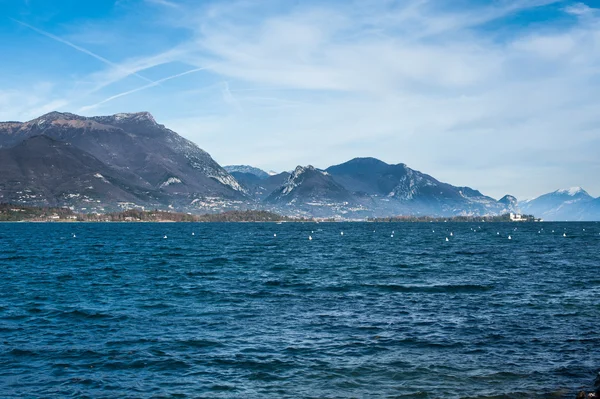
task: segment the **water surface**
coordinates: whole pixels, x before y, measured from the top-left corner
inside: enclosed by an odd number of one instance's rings
[[[600,365],[600,223],[459,224],[449,223],[392,224],[354,223],[109,224],[2,223],[0,227],[0,398],[61,398],[66,397],[121,398],[493,398],[572,397],[578,389],[591,385]]]

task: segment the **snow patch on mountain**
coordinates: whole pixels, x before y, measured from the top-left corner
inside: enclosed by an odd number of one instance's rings
[[[587,193],[583,188],[579,187],[572,187],[570,188],[565,189],[561,189],[554,191],[558,194],[566,194],[570,196],[575,196],[578,194],[587,194]]]
[[[175,184],[181,184],[182,182],[181,180],[175,177],[170,177],[164,182],[160,185],[160,188],[162,188]]]
[[[95,177],[106,183],[110,183],[109,182],[102,174],[98,173],[97,173],[93,175],[95,176],[93,177]]]

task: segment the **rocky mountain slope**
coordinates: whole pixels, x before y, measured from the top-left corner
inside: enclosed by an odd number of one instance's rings
[[[291,174],[287,172],[283,172],[279,174],[269,175],[263,179],[252,173],[236,172],[235,171],[230,173],[242,186],[253,200],[260,202],[264,200],[274,191],[284,184]]]
[[[247,197],[244,188],[206,153],[194,144],[156,122],[150,114],[145,112],[88,118],[68,113],[53,112],[28,122],[20,123],[16,122],[0,123],[0,148],[9,149],[33,137],[44,136],[62,143],[66,143],[96,159],[106,167],[112,169],[112,175],[134,186],[167,194],[159,197],[165,200],[164,204],[174,206],[182,209],[217,202],[244,201]],[[109,205],[113,203],[111,195],[94,199],[99,203]],[[143,201],[136,205],[152,205]],[[47,199],[51,202],[55,199]]]
[[[68,143],[58,141],[43,135],[27,138],[10,149],[0,149],[0,202],[50,206],[71,206],[85,210],[104,210],[104,206],[111,208],[117,208],[119,204],[134,203],[159,204],[168,199],[165,193],[143,186],[137,185],[89,154]]]
[[[377,204],[372,205],[375,213],[379,213],[376,209],[382,209],[386,213],[432,215],[439,216],[483,214],[499,214],[512,211],[515,205],[496,200],[468,187],[457,187],[441,182],[427,174],[412,169],[403,164],[391,165],[374,158],[356,158],[345,163],[330,167],[326,171],[338,182],[349,191],[360,197],[370,196]]]

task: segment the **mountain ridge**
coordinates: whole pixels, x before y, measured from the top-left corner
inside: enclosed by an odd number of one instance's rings
[[[40,203],[84,207],[80,202],[62,200],[43,180],[15,172],[15,159],[11,158],[13,153],[21,153],[22,170],[30,166],[42,176],[44,172],[33,158],[22,157],[23,145],[29,146],[50,164],[72,163],[85,172],[77,184],[61,180],[58,172],[51,176],[56,187],[68,187],[74,195],[84,195],[91,180],[103,188],[90,197],[99,209],[125,202],[124,206],[141,207],[155,206],[189,212],[198,212],[249,209],[263,209],[291,215],[348,218],[380,217],[402,215],[447,217],[454,216],[497,215],[510,212],[532,213],[547,220],[566,219],[600,219],[600,199],[594,199],[581,186],[558,190],[521,203],[513,196],[507,195],[497,200],[469,187],[457,186],[442,182],[427,174],[410,168],[405,163],[389,164],[373,157],[359,157],[324,169],[299,165],[293,171],[274,174],[249,165],[229,165],[223,168],[203,149],[157,122],[150,112],[136,112],[87,117],[65,112],[53,111],[26,122],[0,122],[0,152],[5,155],[0,159],[0,200],[29,201],[39,199]],[[33,198],[14,188],[25,182],[40,189],[48,198]],[[73,176],[69,170],[63,170],[64,177]],[[85,166],[86,161],[93,166],[94,172]],[[29,141],[38,137],[46,137],[52,141],[41,139]],[[90,179],[97,174],[103,178]]]

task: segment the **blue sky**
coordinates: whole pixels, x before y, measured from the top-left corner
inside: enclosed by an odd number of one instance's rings
[[[581,186],[597,197],[600,191],[600,1],[496,0],[265,1],[111,0],[0,0],[3,11],[0,26],[0,120],[29,120],[55,109],[89,116],[148,110],[160,122],[200,145],[222,164],[243,163],[276,170],[292,170],[298,163],[326,167],[359,156],[373,156],[390,163],[404,163],[449,183],[473,187],[498,198],[509,192],[523,200],[561,187]]]

